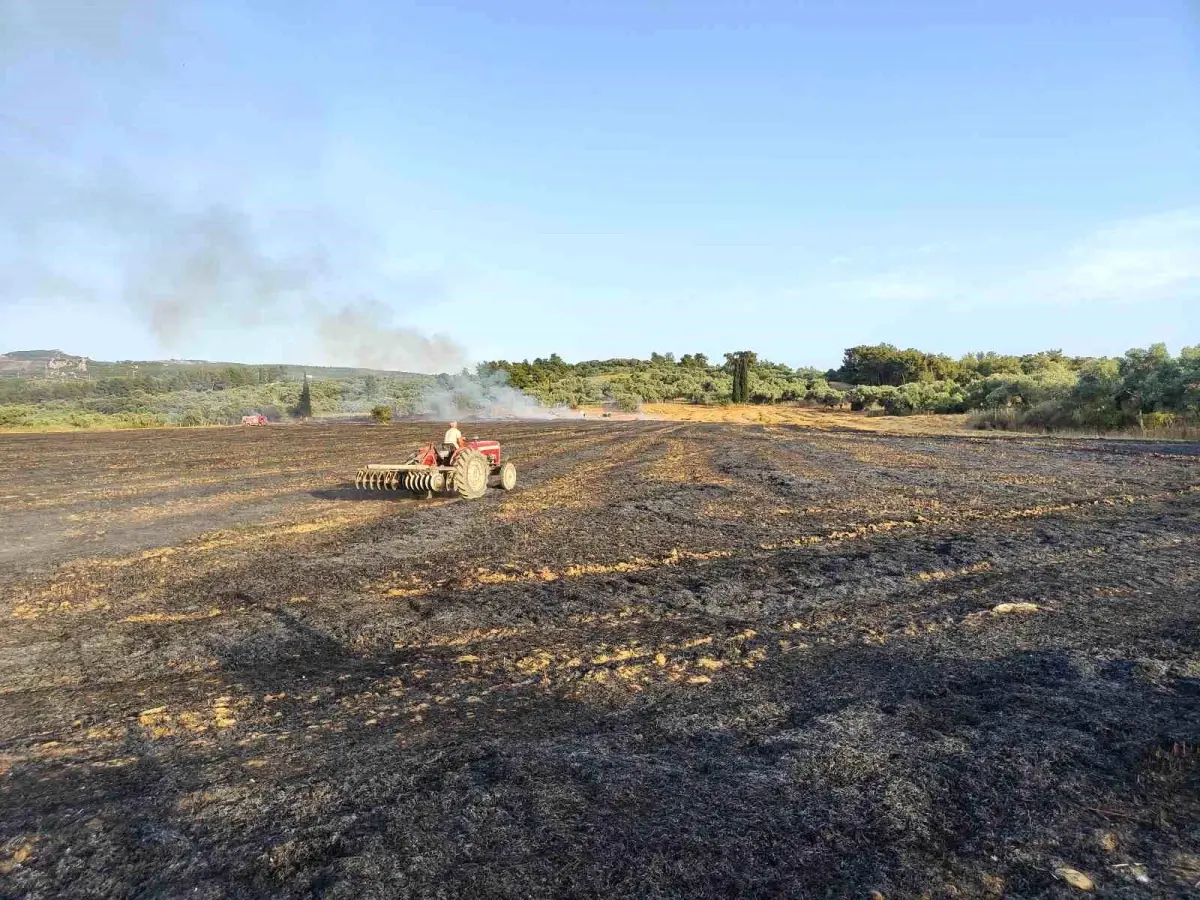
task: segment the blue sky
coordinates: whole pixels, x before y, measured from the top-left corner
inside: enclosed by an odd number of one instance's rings
[[[1189,0],[949,2],[749,2],[261,3],[145,4],[132,1],[0,0],[0,179],[15,188],[0,195],[0,350],[50,345],[100,358],[175,356],[444,368],[468,360],[560,354],[569,359],[749,348],[789,364],[833,365],[848,345],[882,340],[955,354],[982,348],[1110,353],[1164,339],[1173,349],[1200,340],[1200,12]]]

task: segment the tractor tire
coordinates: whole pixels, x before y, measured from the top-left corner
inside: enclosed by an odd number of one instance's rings
[[[517,481],[517,473],[515,465],[511,462],[504,462],[499,469],[499,487],[506,491],[510,491],[515,488]]]
[[[467,449],[460,452],[453,466],[452,483],[454,491],[464,499],[477,499],[486,493],[490,465],[486,456],[477,450]]]

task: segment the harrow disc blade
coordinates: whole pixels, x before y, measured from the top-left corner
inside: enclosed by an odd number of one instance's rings
[[[369,466],[358,469],[354,482],[356,488],[366,490],[400,491],[405,490],[417,494],[435,493],[444,490],[447,484],[447,478],[435,468],[423,468],[414,470],[376,466]]]
[[[354,483],[356,488],[363,490],[397,491],[407,488],[414,473],[392,468],[374,467],[363,467],[357,471]]]

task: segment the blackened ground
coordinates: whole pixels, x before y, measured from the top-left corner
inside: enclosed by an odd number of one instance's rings
[[[730,896],[1049,897],[1075,894],[1058,868],[1076,868],[1106,897],[1189,897],[1200,883],[1200,462],[1194,446],[1017,439],[894,436],[749,426],[566,422],[488,427],[519,466],[519,490],[469,502],[358,494],[346,486],[360,463],[398,461],[428,436],[420,426],[311,426],[0,438],[0,895],[18,897],[726,897]]]

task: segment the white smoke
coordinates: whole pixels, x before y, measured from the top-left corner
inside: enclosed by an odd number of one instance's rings
[[[505,372],[482,369],[474,375],[464,371],[454,375],[438,375],[418,399],[418,415],[438,420],[571,419],[583,418],[582,413],[564,406],[546,407],[536,398],[510,385]]]

